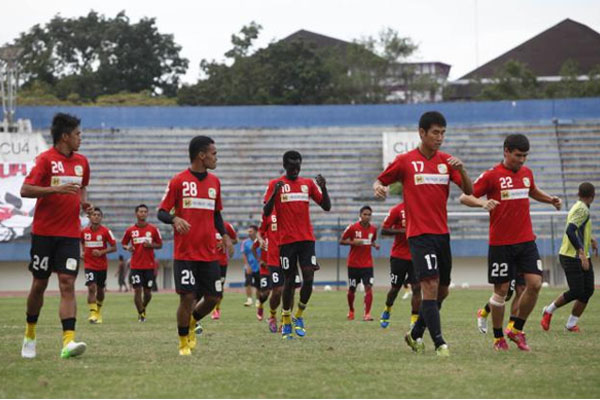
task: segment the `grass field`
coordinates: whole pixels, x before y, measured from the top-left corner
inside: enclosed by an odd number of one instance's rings
[[[205,331],[193,356],[188,358],[178,357],[175,318],[177,295],[169,293],[155,295],[148,309],[148,321],[144,324],[138,323],[130,295],[108,293],[104,309],[104,324],[93,326],[86,323],[87,312],[84,297],[79,298],[78,339],[88,342],[88,351],[79,359],[60,360],[60,325],[57,315],[58,298],[52,295],[47,298],[38,326],[38,358],[26,361],[19,356],[24,324],[24,297],[0,297],[0,397],[28,398],[120,397],[219,398],[320,398],[396,398],[400,397],[521,398],[596,398],[600,396],[600,316],[597,296],[593,297],[581,322],[581,334],[566,333],[563,327],[569,311],[566,307],[556,312],[550,332],[543,332],[539,326],[540,308],[560,292],[555,289],[544,289],[526,329],[532,353],[522,353],[512,343],[509,352],[497,355],[491,348],[492,334],[482,335],[476,330],[475,311],[489,296],[489,290],[453,290],[442,311],[444,333],[451,350],[450,359],[437,359],[426,333],[426,353],[418,355],[411,352],[402,339],[408,324],[409,302],[397,299],[389,329],[380,329],[378,322],[346,321],[345,292],[315,292],[306,314],[307,338],[283,342],[279,335],[269,333],[266,322],[257,322],[253,308],[242,307],[243,294],[230,293],[225,296],[221,321],[205,321]],[[383,307],[384,290],[375,293],[374,315],[378,315]],[[357,304],[363,301],[359,294]]]

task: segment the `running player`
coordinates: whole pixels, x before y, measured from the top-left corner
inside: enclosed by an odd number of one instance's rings
[[[405,205],[407,216],[407,235],[413,263],[421,287],[423,299],[418,319],[412,329],[405,337],[407,343],[415,352],[421,352],[425,349],[421,338],[427,326],[439,356],[449,356],[448,347],[442,335],[439,309],[443,300],[447,297],[452,264],[449,233],[447,222],[447,202],[451,180],[466,194],[472,194],[472,185],[461,160],[439,151],[444,139],[446,128],[446,121],[441,113],[434,111],[422,114],[419,123],[419,131],[421,142],[416,149],[398,156],[379,176],[373,186],[377,198],[385,198],[387,194],[387,186],[397,181],[403,183]]]
[[[300,177],[302,158],[300,153],[292,150],[286,152],[283,156],[283,166],[286,172],[284,176],[271,180],[265,194],[263,212],[266,217],[270,216],[274,210],[277,217],[278,236],[280,255],[280,262],[284,276],[284,287],[282,297],[282,338],[287,339],[292,339],[292,322],[298,336],[303,337],[305,333],[303,314],[311,295],[314,276],[314,272],[319,269],[316,258],[315,249],[315,238],[310,220],[309,203],[311,197],[325,211],[331,210],[331,202],[327,191],[325,178],[318,174],[314,182],[312,179]],[[303,278],[297,312],[292,320],[291,314],[295,291],[295,277],[298,273],[298,263],[302,272]]]
[[[25,198],[37,198],[33,220],[30,270],[33,276],[32,285],[27,299],[26,320],[26,329],[21,354],[25,358],[36,358],[36,326],[43,303],[45,291],[52,271],[57,274],[60,292],[59,314],[63,328],[61,359],[80,355],[86,350],[86,343],[75,341],[76,309],[75,282],[79,267],[81,226],[80,225],[80,208],[89,213],[93,207],[87,200],[87,187],[90,177],[90,170],[87,158],[77,152],[81,143],[80,119],[67,114],[57,113],[52,120],[51,133],[53,141],[53,147],[37,156],[35,165],[23,183],[20,195]]]
[[[84,261],[86,284],[88,288],[88,304],[90,312],[88,320],[91,323],[103,323],[101,309],[105,296],[105,290],[108,264],[106,255],[117,251],[115,239],[110,229],[101,224],[103,216],[101,209],[95,206],[90,216],[90,225],[82,230],[81,241],[84,248]]]
[[[348,281],[349,285],[347,294],[347,298],[349,309],[347,316],[347,320],[354,320],[354,301],[357,285],[362,282],[365,291],[364,300],[364,310],[363,321],[374,321],[370,314],[373,298],[372,286],[374,282],[373,261],[371,248],[374,247],[378,250],[381,247],[376,243],[377,233],[377,227],[370,223],[372,214],[372,210],[370,206],[366,205],[361,208],[359,212],[359,221],[348,226],[343,233],[339,243],[342,245],[350,245],[350,250],[347,261],[348,273]]]
[[[388,328],[392,308],[400,290],[406,283],[410,283],[412,293],[411,300],[411,309],[410,326],[412,327],[416,322],[418,318],[421,301],[421,291],[419,282],[417,281],[406,236],[406,217],[405,204],[401,202],[390,210],[383,223],[381,234],[384,235],[394,236],[394,240],[391,251],[390,260],[390,269],[391,287],[386,298],[385,308],[380,319],[380,324],[382,328]]]
[[[190,142],[189,147],[190,167],[174,176],[169,183],[165,194],[159,207],[158,217],[160,221],[174,225],[174,275],[176,290],[180,298],[177,314],[177,321],[179,341],[179,354],[183,356],[191,355],[191,350],[196,347],[196,334],[194,329],[195,323],[210,313],[218,302],[222,291],[215,230],[221,234],[225,250],[230,254],[232,250],[231,240],[226,230],[221,214],[222,207],[220,183],[219,179],[207,171],[217,168],[217,150],[213,140],[206,136],[196,136]],[[196,293],[202,293],[202,300],[196,303]]]
[[[133,288],[134,296],[134,301],[138,314],[138,322],[146,322],[146,309],[152,297],[151,291],[154,279],[155,257],[154,250],[162,248],[162,237],[157,227],[147,222],[148,212],[148,208],[145,204],[141,204],[135,207],[135,212],[137,220],[136,224],[127,229],[121,242],[124,249],[132,253],[130,268],[130,282]]]
[[[568,214],[565,232],[559,254],[559,258],[561,265],[565,271],[569,290],[560,295],[549,305],[544,307],[541,325],[544,330],[549,330],[552,316],[557,309],[575,300],[572,310],[565,327],[568,331],[579,332],[578,320],[584,311],[594,291],[594,274],[590,254],[590,248],[598,258],[598,243],[592,236],[590,213],[589,209],[595,197],[595,188],[591,182],[585,182],[579,185],[578,193],[579,201],[574,204]]]
[[[511,330],[507,332],[508,338],[517,344],[519,350],[530,351],[523,329],[527,318],[535,306],[542,283],[543,268],[536,244],[531,222],[529,197],[540,202],[551,204],[558,210],[561,206],[561,199],[544,192],[535,185],[532,171],[524,165],[530,148],[527,136],[520,134],[511,134],[506,137],[503,147],[504,151],[503,161],[481,174],[474,184],[473,196],[460,196],[461,203],[471,207],[480,207],[490,212],[488,267],[488,281],[494,285],[494,291],[490,301],[494,338],[494,349],[502,352],[509,349],[504,337],[503,326],[505,301],[511,280],[519,274],[524,274],[526,287],[519,301],[518,313]],[[485,195],[486,199],[479,199]]]
[[[211,315],[212,320],[219,320],[221,315],[220,310],[220,306],[223,298],[229,257],[233,257],[233,246],[231,249],[231,254],[228,253],[223,242],[221,234],[217,231],[216,233],[217,247],[219,258],[219,263],[221,275],[221,281],[223,290],[220,294],[219,299]],[[238,240],[236,232],[234,228],[230,223],[225,221],[224,223],[225,229],[230,238],[232,245],[238,244]]]
[[[252,286],[255,290],[256,306],[257,308],[259,305],[260,273],[259,268],[260,268],[258,258],[252,253],[252,247],[257,238],[258,232],[258,226],[254,225],[250,225],[247,232],[248,237],[242,241],[241,247],[241,251],[244,264],[244,269],[245,281],[244,285],[246,290],[247,299],[243,306],[248,307],[252,305]]]

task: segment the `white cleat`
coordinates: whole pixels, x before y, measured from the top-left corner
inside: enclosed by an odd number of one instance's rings
[[[62,349],[60,357],[64,359],[78,356],[84,353],[87,347],[87,345],[83,342],[77,342],[71,341]]]
[[[21,353],[22,358],[32,359],[36,357],[36,340],[34,339],[24,338]]]
[[[481,312],[484,310],[480,309],[479,309],[477,313],[477,326],[480,332],[480,333],[485,334],[487,333],[487,318],[482,316]]]
[[[412,292],[408,291],[406,291],[402,297],[402,300],[406,300],[412,296]]]

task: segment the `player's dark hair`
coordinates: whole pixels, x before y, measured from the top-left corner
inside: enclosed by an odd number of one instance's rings
[[[363,214],[362,213],[364,210],[368,210],[372,212],[372,208],[368,205],[365,205],[360,209],[359,214]]]
[[[56,113],[53,118],[51,129],[51,133],[53,140],[53,144],[55,145],[59,142],[61,137],[63,133],[70,134],[76,128],[80,125],[81,120],[74,116],[69,114],[63,113]]]
[[[298,151],[292,150],[288,150],[290,151],[285,152],[283,156],[283,161],[284,165],[286,164],[288,160],[293,159],[302,161],[302,157],[300,153]]]
[[[249,228],[254,229],[256,231],[260,230],[259,229],[257,225],[250,225]]]
[[[436,111],[428,111],[423,114],[420,118],[419,123],[419,128],[424,130],[427,132],[433,125],[437,125],[442,127],[446,127],[447,123],[445,118],[440,112]]]
[[[98,207],[94,207],[92,211],[93,212],[98,212],[102,215],[100,216],[103,216],[103,214],[102,210]]]
[[[504,144],[504,148],[511,152],[516,149],[522,152],[528,152],[530,147],[528,138],[522,134],[509,134],[505,139]]]
[[[136,206],[135,210],[136,214],[137,212],[140,208],[146,208],[148,211],[148,209],[147,205],[143,204],[139,204],[141,205]]]
[[[589,182],[584,182],[579,185],[578,192],[578,196],[582,198],[586,198],[595,197],[595,188],[593,184]]]
[[[207,136],[198,135],[192,138],[189,144],[189,152],[190,162],[193,162],[194,160],[200,152],[205,152],[211,144],[215,143],[213,139]]]

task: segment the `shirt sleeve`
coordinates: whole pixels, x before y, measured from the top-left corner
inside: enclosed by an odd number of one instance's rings
[[[392,228],[396,225],[398,224],[398,218],[399,214],[395,208],[394,208],[392,209],[391,209],[386,217],[383,222],[382,228],[384,229],[388,229]]]
[[[86,242],[85,241],[85,234],[83,230],[82,231],[80,235],[81,244],[82,243]]]
[[[107,229],[105,233],[105,241],[109,243],[111,246],[115,246],[116,242],[115,238],[111,230],[109,229]]]
[[[404,164],[402,155],[398,155],[393,162],[389,164],[383,172],[377,178],[385,187],[397,181],[401,181],[404,175]]]
[[[168,212],[173,208],[174,208],[177,202],[178,186],[175,179],[172,179],[167,186],[165,193],[158,209],[162,209]]]
[[[158,244],[162,244],[162,237],[158,228],[154,227],[152,234],[153,238],[153,242]]]
[[[230,236],[231,240],[235,240],[237,239],[237,235],[236,232],[231,224],[227,223],[226,224],[226,229],[229,236]]]
[[[479,198],[487,194],[490,190],[490,179],[491,171],[485,171],[476,179],[473,185],[473,197]]]
[[[448,167],[450,175],[450,180],[456,184],[457,186],[461,187],[462,183],[462,177],[459,171],[453,168],[448,165]]]
[[[534,172],[530,171],[530,192],[536,188],[535,180],[534,179],[533,173]]]
[[[82,182],[82,187],[86,187],[89,185],[90,175],[90,167],[87,158],[85,158],[84,171]]]
[[[34,166],[24,181],[25,184],[37,186],[43,186],[50,174],[49,161],[44,157],[37,157],[36,161]]]
[[[373,234],[372,241],[376,241],[377,239],[377,226],[373,225]]]
[[[353,231],[353,225],[349,225],[345,230],[342,235],[342,238],[343,240],[350,239],[354,236],[352,235]]]
[[[215,206],[215,211],[221,211],[223,208],[222,204],[221,191],[221,185],[219,180],[217,180],[217,196]]]
[[[264,194],[263,203],[267,203],[273,192],[274,188],[274,181],[270,181]]]
[[[310,182],[309,190],[310,196],[316,203],[320,205],[323,199],[323,195],[321,190],[319,186],[311,179],[309,182]]]
[[[127,230],[126,230],[123,237],[121,242],[123,246],[124,246],[128,245],[131,240],[131,233],[129,229]]]

